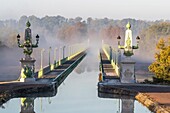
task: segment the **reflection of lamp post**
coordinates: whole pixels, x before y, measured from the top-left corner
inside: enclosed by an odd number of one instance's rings
[[[34,102],[35,98],[21,98],[21,112],[19,113],[35,113],[34,108]]]
[[[46,49],[41,49],[41,71],[43,68],[43,54],[45,50]]]
[[[49,47],[49,67],[51,63],[50,61],[50,57],[51,47]]]
[[[133,99],[121,99],[121,113],[134,113],[134,104],[135,100]]]
[[[25,39],[23,44],[20,43],[20,37],[19,33],[17,36],[18,46],[19,48],[23,48],[24,51],[22,52],[25,54],[25,58],[23,58],[20,60],[22,68],[20,76],[20,79],[21,77],[20,81],[25,82],[27,77],[28,79],[29,77],[29,80],[27,79],[29,81],[35,80],[33,76],[34,76],[34,64],[36,60],[35,60],[31,57],[32,51],[33,53],[33,48],[37,48],[38,46],[39,39],[39,35],[37,33],[36,38],[36,44],[33,44],[32,42],[32,38],[31,29],[29,28],[31,25],[29,21],[26,24],[27,28],[25,30],[25,37],[24,37]]]

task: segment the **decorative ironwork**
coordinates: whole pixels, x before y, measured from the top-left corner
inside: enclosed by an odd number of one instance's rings
[[[17,36],[18,46],[19,48],[23,48],[24,51],[22,52],[25,54],[25,58],[28,59],[32,58],[31,57],[32,51],[33,53],[33,48],[37,48],[38,46],[39,40],[39,36],[37,33],[36,38],[36,42],[34,45],[32,42],[32,38],[31,29],[29,28],[31,25],[29,21],[26,23],[27,29],[25,29],[25,38],[23,39],[25,39],[23,44],[20,43],[20,37],[19,33]]]
[[[120,49],[124,49],[124,55],[128,57],[132,56],[133,54],[134,56],[133,49],[137,49],[140,47],[138,46],[139,44],[140,37],[138,36],[136,37],[137,43],[137,45],[135,46],[132,45],[132,31],[130,30],[131,26],[131,25],[128,21],[128,24],[126,25],[127,31],[126,29],[125,39],[125,43],[123,47],[120,43],[121,37],[119,36],[117,37],[118,41],[118,48]]]

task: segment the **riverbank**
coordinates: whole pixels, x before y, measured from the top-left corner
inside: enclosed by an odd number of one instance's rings
[[[170,113],[170,93],[138,93],[135,97],[135,98],[149,109],[154,112],[159,113]]]

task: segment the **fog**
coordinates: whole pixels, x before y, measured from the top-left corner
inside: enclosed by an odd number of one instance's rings
[[[21,59],[18,59],[24,55],[20,54],[21,52],[21,50],[20,50],[16,48],[17,49],[2,47],[4,48],[0,48],[0,81],[9,80],[15,80],[19,77],[20,73],[20,64],[19,60]]]
[[[34,48],[33,52],[32,57],[36,59],[35,66],[35,71],[39,70],[41,66],[41,58],[43,57],[42,67],[49,65],[49,51],[50,53],[50,64],[54,63],[54,60],[58,60],[62,56],[61,51],[63,46],[66,46],[65,50],[65,54],[69,53],[68,52],[68,47],[76,44],[85,43],[89,42],[89,47],[86,58],[85,57],[86,62],[79,66],[76,70],[77,73],[82,73],[85,71],[95,71],[99,69],[99,51],[102,47],[102,43],[107,44],[117,49],[118,45],[117,40],[117,36],[121,35],[121,44],[124,45],[125,30],[125,26],[129,20],[133,25],[137,25],[134,27],[132,27],[133,35],[133,39],[134,37],[133,43],[136,44],[136,40],[135,39],[142,29],[146,28],[153,23],[152,22],[148,22],[131,19],[115,20],[105,18],[103,19],[93,19],[89,17],[87,21],[83,21],[81,17],[78,17],[74,19],[69,19],[59,16],[54,17],[50,17],[46,16],[47,17],[40,18],[33,16],[28,17],[22,16],[19,21],[10,20],[8,21],[0,21],[0,77],[0,81],[11,80],[15,80],[19,78],[21,68],[19,59],[24,58],[23,49],[17,47],[17,41],[16,37],[18,33],[21,35],[21,44],[25,43],[24,42],[24,36],[25,24],[28,20],[31,22],[32,36],[33,42],[35,45],[36,41],[35,37],[38,33],[40,37],[39,41],[38,48]],[[131,58],[136,61],[136,66],[137,72],[141,73],[148,72],[148,68],[149,64],[153,61],[153,54],[148,53],[142,48],[146,46],[139,43],[139,49],[133,51],[135,55]],[[141,37],[142,42],[144,42],[145,38]],[[43,55],[41,56],[42,49],[44,49]],[[123,49],[122,52],[122,60],[123,58]]]
[[[20,62],[19,60],[24,57],[23,50],[23,49],[15,47],[16,48],[9,48],[5,47],[0,49],[0,81],[11,80],[15,80],[19,78],[21,68],[20,66]],[[56,41],[51,40],[51,43],[50,41],[46,42],[40,41],[40,47],[34,49],[33,52],[32,57],[36,59],[35,66],[35,71],[37,71],[40,69],[41,63],[41,52],[44,47],[45,51],[43,53],[43,62],[42,66],[44,67],[48,65],[49,63],[49,50],[50,52],[50,62],[51,64],[54,63],[54,51],[56,51],[56,58],[55,58],[58,62],[59,56],[61,53],[61,47],[66,46],[66,50],[64,51],[67,51],[67,47],[69,46],[71,46],[66,43],[59,41],[56,40],[57,43],[54,42]],[[84,43],[87,43],[89,40],[89,48],[87,52],[87,55],[85,59],[85,63],[79,65],[77,69],[74,71],[80,74],[86,71],[90,72],[93,71],[98,71],[99,69],[99,50],[101,49],[102,45],[102,39],[100,39],[96,37],[93,35],[91,39],[89,36],[88,40],[85,40]],[[135,60],[136,62],[136,74],[140,75],[144,75],[150,74],[148,71],[148,67],[151,62],[151,58],[146,58],[146,55],[142,54],[143,53],[137,52],[140,50],[135,50],[134,53],[135,55],[131,58]],[[123,50],[120,52],[123,54]],[[124,57],[122,54],[122,60]],[[60,42],[62,43],[58,44],[56,44]],[[59,54],[59,48],[60,50],[60,54]],[[51,49],[48,48],[51,47]],[[62,56],[60,56],[61,57],[62,59]]]

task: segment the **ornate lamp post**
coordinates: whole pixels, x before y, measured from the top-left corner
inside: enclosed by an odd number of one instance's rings
[[[31,81],[35,81],[34,76],[34,64],[36,60],[31,57],[32,51],[33,53],[33,48],[37,48],[38,46],[39,39],[39,35],[37,34],[36,38],[36,42],[34,45],[32,42],[32,36],[30,27],[31,25],[29,21],[26,24],[27,28],[25,30],[25,35],[24,42],[22,45],[20,42],[20,37],[19,33],[17,36],[18,46],[19,48],[23,48],[24,51],[22,52],[25,54],[25,58],[21,58],[21,61],[20,59],[22,70],[21,68],[20,81],[22,82]]]
[[[136,46],[132,46],[132,31],[130,30],[131,26],[129,22],[126,26],[127,29],[125,35],[125,42],[124,46],[120,45],[120,43],[121,37],[119,36],[117,37],[118,41],[118,48],[120,49],[124,49],[124,55],[128,57],[132,56],[133,54],[134,56],[133,49],[138,49],[139,48],[138,43],[139,45],[139,40],[140,40],[139,36],[136,37],[137,43],[137,45]]]
[[[136,39],[137,41],[137,45],[135,46],[132,45],[132,32],[130,28],[131,28],[131,26],[129,22],[126,26],[127,29],[125,33],[125,42],[124,46],[120,45],[120,43],[121,37],[119,36],[117,37],[118,41],[118,47],[119,49],[123,49],[124,51],[124,56],[126,56],[126,58],[121,61],[121,69],[120,76],[121,74],[120,78],[122,83],[134,83],[136,82],[135,71],[135,62],[131,59],[130,59],[133,54],[134,56],[133,49],[137,49],[139,48],[138,44],[139,46],[139,41],[140,39],[138,35]]]

